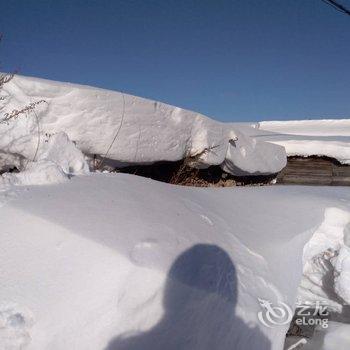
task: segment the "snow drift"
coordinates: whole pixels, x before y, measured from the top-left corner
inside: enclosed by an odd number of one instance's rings
[[[0,217],[3,227],[0,237],[0,301],[0,340],[13,349],[43,350],[82,349],[86,350],[155,349],[227,350],[233,347],[238,350],[255,350],[282,349],[288,324],[269,328],[260,323],[257,316],[262,310],[257,298],[268,300],[275,305],[282,301],[293,307],[302,274],[302,259],[303,247],[318,230],[326,215],[328,223],[338,219],[328,207],[350,212],[350,196],[340,188],[279,187],[216,189],[199,189],[168,185],[132,175],[112,174],[95,174],[74,178],[70,181],[50,186],[14,187],[2,188]]]
[[[286,165],[286,155],[283,147],[255,139],[241,130],[238,125],[217,122],[200,114],[165,104],[117,92],[78,85],[19,76],[15,76],[10,82],[4,85],[1,95],[5,98],[5,110],[10,111],[14,109],[19,110],[30,103],[43,100],[47,102],[37,106],[34,113],[0,124],[0,168],[6,169],[10,166],[17,166],[27,160],[33,160],[37,147],[41,148],[46,135],[53,135],[64,132],[85,155],[105,157],[116,165],[147,164],[159,161],[177,161],[190,156],[198,156],[196,167],[207,167],[211,165],[221,165],[225,171],[235,175],[264,174],[275,174]],[[85,164],[78,167],[84,170]]]

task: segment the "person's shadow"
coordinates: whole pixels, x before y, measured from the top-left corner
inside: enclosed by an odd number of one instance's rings
[[[105,350],[249,350],[253,349],[268,350],[272,347],[270,342],[257,327],[250,327],[235,315],[235,306],[237,302],[237,280],[235,268],[228,254],[216,245],[198,244],[181,254],[174,262],[168,274],[164,297],[164,316],[153,328],[146,332],[131,336],[118,336],[110,341]]]

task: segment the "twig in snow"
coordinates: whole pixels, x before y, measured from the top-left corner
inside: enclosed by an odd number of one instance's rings
[[[123,101],[123,108],[121,120],[120,124],[116,133],[111,143],[101,161],[99,167],[101,169],[109,153],[109,152],[118,136],[120,131],[123,124],[125,113],[125,98],[124,93],[122,93]]]

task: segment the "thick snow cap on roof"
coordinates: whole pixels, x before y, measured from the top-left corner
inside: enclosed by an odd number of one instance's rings
[[[312,156],[324,156],[333,158],[344,164],[350,164],[350,119],[329,120],[326,119],[322,120],[310,120],[288,121],[266,121],[258,123],[258,128],[261,139],[284,147],[288,156],[301,156],[305,157]]]
[[[276,173],[286,165],[286,155],[283,147],[257,139],[245,132],[248,127],[241,128],[239,124],[218,122],[198,113],[150,100],[118,92],[85,86],[20,76],[16,76],[9,83],[4,85],[1,94],[5,99],[5,111],[20,109],[24,106],[39,100],[44,100],[48,103],[39,105],[36,109],[41,134],[55,134],[63,131],[85,155],[99,155],[122,164],[147,164],[159,161],[177,161],[189,156],[197,156],[197,166],[206,167],[213,165],[221,165],[224,170],[235,175],[267,174]],[[5,124],[0,124],[0,158],[6,158],[6,161],[17,156],[31,159],[37,144],[37,121],[31,113],[26,118],[20,117]]]

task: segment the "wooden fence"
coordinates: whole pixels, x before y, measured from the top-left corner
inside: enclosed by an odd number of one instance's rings
[[[294,184],[327,185],[350,186],[350,166],[346,165],[342,165],[334,159],[323,157],[309,157],[305,158],[301,157],[289,157],[288,160],[287,165],[277,177],[277,182],[285,184]]]

